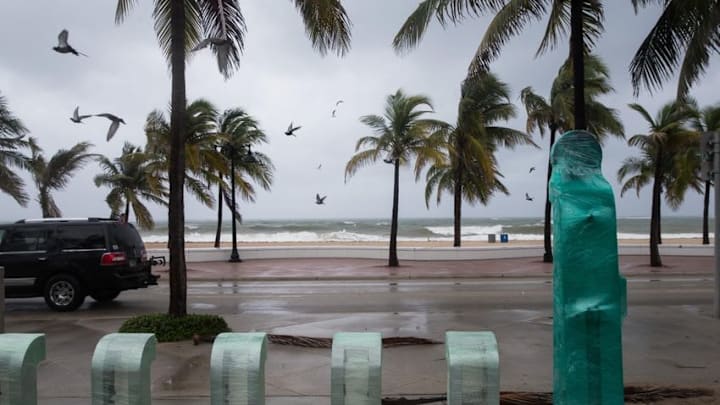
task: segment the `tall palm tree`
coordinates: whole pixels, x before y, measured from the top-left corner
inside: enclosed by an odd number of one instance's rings
[[[548,100],[533,92],[532,87],[527,87],[521,91],[521,99],[527,112],[526,130],[529,134],[537,130],[543,138],[546,128],[549,134],[549,151],[554,145],[557,133],[572,129],[574,125],[573,107],[574,103],[573,76],[569,62],[566,62],[560,69],[552,84],[550,96]],[[596,99],[615,90],[609,83],[609,72],[607,67],[600,58],[594,55],[588,55],[585,72],[585,101],[588,117],[588,127],[601,144],[608,135],[624,137],[624,129],[616,110],[609,108]],[[545,217],[544,222],[544,262],[553,262],[551,235],[552,231],[551,222],[551,204],[549,198],[549,182],[552,169],[550,158],[548,155],[548,168],[546,186]]]
[[[222,139],[215,129],[215,122],[218,112],[214,105],[205,99],[198,99],[187,105],[186,128],[183,145],[186,158],[185,175],[184,183],[187,191],[205,205],[212,208],[215,202],[210,186],[220,181],[219,172],[227,171],[227,166],[223,157],[217,149]],[[169,170],[170,147],[170,124],[161,110],[154,110],[147,116],[145,128],[147,140],[144,152],[156,157],[155,168],[165,173]]]
[[[221,73],[227,78],[239,66],[240,56],[244,46],[245,22],[238,0],[185,0],[181,1],[155,0],[153,13],[156,35],[171,68],[171,97],[168,226],[169,230],[170,272],[170,293],[168,313],[175,316],[184,316],[187,312],[186,268],[184,252],[184,203],[183,194],[185,174],[184,138],[186,114],[185,64],[188,52],[204,38],[219,38],[226,41],[222,45],[209,45],[217,57]],[[350,22],[340,0],[293,0],[302,17],[313,46],[322,54],[332,50],[343,56],[349,48],[350,38]],[[121,23],[138,0],[118,0],[115,16],[116,23]]]
[[[631,79],[636,95],[642,86],[651,89],[657,89],[665,82],[674,78],[677,68],[679,72],[677,98],[684,98],[692,87],[705,72],[710,64],[711,56],[719,52],[718,42],[720,38],[720,2],[716,0],[632,0],[636,13],[639,8],[652,4],[657,4],[663,6],[663,11],[655,24],[636,52],[630,64]]]
[[[216,118],[216,131],[223,139],[221,150],[226,160],[234,159],[235,165],[235,180],[236,190],[245,201],[254,202],[256,192],[253,183],[257,184],[265,190],[269,190],[272,183],[274,167],[269,157],[259,151],[252,151],[253,147],[267,142],[267,137],[256,120],[241,109],[229,109]],[[219,247],[222,223],[222,213],[223,199],[230,210],[234,210],[237,218],[241,218],[238,208],[232,205],[231,187],[224,181],[225,174],[221,174],[221,179],[218,183],[218,209],[215,247]],[[233,173],[225,173],[229,177]],[[226,167],[231,166],[227,162]]]
[[[99,156],[88,152],[93,145],[87,142],[81,142],[69,149],[62,149],[57,152],[48,160],[43,154],[35,139],[30,137],[31,156],[27,164],[38,191],[37,199],[42,212],[43,218],[56,217],[61,217],[62,213],[51,194],[55,190],[60,190],[66,187],[77,170],[81,168],[90,160]]]
[[[24,189],[24,181],[11,169],[15,167],[21,168],[26,166],[26,158],[20,151],[30,146],[24,136],[29,132],[23,124],[8,108],[7,101],[4,96],[0,95],[0,191],[7,194],[23,207],[27,206],[29,198]]]
[[[441,128],[441,132],[447,152],[448,160],[434,164],[429,168],[426,178],[425,198],[428,205],[433,190],[436,190],[437,201],[439,205],[443,191],[453,194],[454,200],[454,232],[453,247],[461,247],[461,219],[463,199],[471,204],[480,202],[485,206],[496,191],[509,194],[507,188],[502,184],[495,153],[499,147],[513,148],[521,144],[535,145],[528,135],[520,131],[496,125],[499,121],[506,121],[516,115],[516,108],[510,101],[510,90],[507,84],[499,80],[496,75],[489,73],[480,77],[464,81],[461,90],[457,123],[454,127]]]
[[[443,157],[430,135],[434,130],[448,125],[439,121],[421,118],[426,114],[432,112],[432,104],[428,97],[421,95],[406,95],[401,89],[387,97],[384,116],[368,115],[361,117],[360,121],[372,129],[376,136],[364,136],[358,140],[355,149],[357,153],[346,163],[345,174],[346,180],[355,174],[359,168],[381,160],[393,165],[394,171],[393,200],[388,267],[398,267],[397,248],[399,193],[399,166],[410,164],[411,159],[416,158],[414,171],[417,179],[425,165],[432,161],[441,161]],[[361,151],[364,146],[368,148]]]
[[[717,104],[703,108],[693,120],[692,125],[695,130],[701,133],[704,132],[715,132],[720,131],[720,104]],[[703,244],[709,244],[709,215],[710,189],[712,185],[712,180],[708,178],[704,182],[703,224],[702,226],[703,232]]]
[[[423,0],[408,18],[394,38],[393,45],[396,51],[403,51],[415,47],[421,40],[433,16],[444,26],[450,23],[457,24],[470,17],[475,17],[491,12],[496,13],[484,35],[469,68],[471,75],[489,71],[489,64],[499,56],[504,45],[513,37],[520,34],[529,22],[548,17],[546,29],[537,51],[536,56],[556,47],[563,36],[570,32],[570,54],[574,71],[575,82],[573,88],[576,101],[574,109],[575,117],[574,121],[576,129],[586,129],[583,95],[584,57],[594,46],[596,41],[603,32],[604,10],[601,0],[436,0]]]
[[[626,158],[618,171],[618,181],[622,183],[621,195],[634,188],[638,194],[643,187],[652,181],[652,196],[650,238],[650,265],[656,268],[663,265],[659,254],[661,203],[663,188],[666,192],[666,201],[673,207],[677,207],[682,201],[682,197],[689,184],[689,176],[682,176],[678,174],[685,172],[683,168],[685,162],[678,156],[683,156],[682,151],[695,146],[697,139],[694,132],[686,128],[685,124],[693,117],[692,111],[684,103],[675,102],[664,105],[654,118],[640,104],[629,104],[630,108],[638,112],[648,124],[649,133],[635,135],[628,140],[628,145],[641,148],[642,156]]]
[[[95,186],[106,186],[110,188],[106,200],[114,215],[119,213],[124,199],[124,214],[128,221],[130,220],[130,208],[132,207],[140,227],[146,229],[152,229],[155,223],[150,212],[140,199],[142,199],[166,206],[167,191],[162,180],[153,169],[153,156],[143,152],[141,148],[126,142],[123,147],[121,156],[111,160],[104,156],[99,159],[99,165],[105,172],[94,177]]]

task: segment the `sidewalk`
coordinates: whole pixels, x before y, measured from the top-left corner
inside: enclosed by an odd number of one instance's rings
[[[187,280],[208,281],[255,281],[330,280],[423,279],[470,278],[536,277],[552,277],[552,264],[544,263],[539,259],[526,258],[446,261],[400,261],[400,267],[388,268],[386,260],[368,259],[325,259],[298,258],[294,259],[277,259],[247,260],[237,263],[231,263],[224,261],[187,263]],[[707,256],[702,257],[690,256],[663,256],[663,267],[655,268],[649,266],[648,256],[620,256],[620,273],[627,277],[645,276],[649,277],[656,276],[712,275],[714,271],[714,258]],[[168,266],[153,267],[153,273],[161,275],[163,280],[168,280]]]

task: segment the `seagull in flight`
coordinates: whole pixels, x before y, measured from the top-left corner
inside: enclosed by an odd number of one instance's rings
[[[297,135],[293,133],[301,128],[301,126],[293,127],[293,123],[292,121],[285,132],[285,135],[290,136],[295,136]]]
[[[317,170],[320,170],[322,168],[322,164],[320,164],[317,166]]]
[[[72,117],[70,117],[70,120],[75,123],[82,123],[82,120],[90,117],[93,115],[79,115],[79,107],[78,105],[75,109]]]
[[[535,169],[534,165],[533,168],[532,166],[529,170],[529,173],[532,173]]]
[[[341,100],[338,100],[335,104],[336,107],[340,105],[338,104],[344,103],[344,100],[340,99]]]
[[[528,201],[532,201],[534,200],[533,197],[531,197],[526,191],[525,195],[525,199]]]
[[[336,109],[333,109],[332,112],[332,118],[335,118],[336,116]]]
[[[323,196],[322,198],[319,194],[316,194],[316,197],[315,204],[320,205],[324,205],[324,200],[325,200],[327,196]]]
[[[120,123],[125,124],[125,121],[121,118],[109,113],[102,113],[100,114],[95,114],[95,116],[108,118],[111,122],[107,135],[107,141],[109,141],[115,134],[119,127]]]
[[[82,55],[87,57],[87,55],[76,50],[68,44],[68,36],[69,34],[67,29],[63,29],[58,36],[58,46],[51,48],[59,53],[65,54],[67,53],[71,53],[77,56]]]

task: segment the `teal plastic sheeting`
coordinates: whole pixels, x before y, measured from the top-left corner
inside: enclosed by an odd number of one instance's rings
[[[381,397],[382,336],[380,333],[366,332],[361,333],[342,332],[334,334],[331,358],[331,405],[381,405]]]
[[[500,382],[499,357],[497,341],[494,333],[489,331],[477,332],[459,332],[447,331],[446,336],[445,351],[448,370],[447,383],[447,399],[448,405],[498,405],[500,401],[499,389]]]
[[[602,149],[592,134],[585,131],[570,131],[558,139],[551,152],[553,169],[550,184],[550,197],[553,215],[554,268],[553,276],[554,304],[554,404],[601,405],[623,404],[622,323],[626,309],[626,281],[619,274],[617,244],[616,213],[612,188],[601,173]]]

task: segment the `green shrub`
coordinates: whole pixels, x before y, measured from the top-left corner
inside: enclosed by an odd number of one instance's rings
[[[164,342],[177,341],[191,339],[193,334],[206,335],[216,335],[223,332],[231,331],[223,318],[217,315],[191,314],[181,317],[171,316],[167,314],[149,314],[134,317],[127,320],[120,327],[119,332],[124,333],[154,333],[158,342]]]

